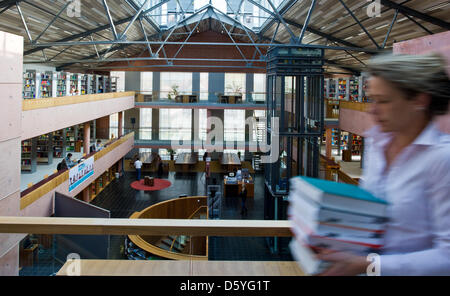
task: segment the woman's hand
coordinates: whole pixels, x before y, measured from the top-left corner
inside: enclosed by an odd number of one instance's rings
[[[365,256],[361,256],[355,255],[351,253],[331,251],[329,250],[321,250],[319,254],[317,254],[318,259],[330,262],[331,266],[326,270],[320,274],[317,275],[321,276],[353,276],[365,273],[370,263]]]

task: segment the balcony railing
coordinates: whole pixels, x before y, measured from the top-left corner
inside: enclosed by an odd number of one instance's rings
[[[216,92],[181,92],[175,93],[168,91],[136,91],[136,103],[149,103],[153,102],[164,103],[179,103],[190,104],[194,103],[201,104],[207,103],[226,104],[265,104],[266,100],[266,93],[262,92],[252,92],[242,93],[226,92],[222,93]]]

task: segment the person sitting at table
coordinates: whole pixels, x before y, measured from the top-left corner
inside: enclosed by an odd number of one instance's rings
[[[68,168],[71,168],[76,165],[76,162],[74,162],[71,160],[72,154],[70,153],[68,153],[65,159],[65,162]]]

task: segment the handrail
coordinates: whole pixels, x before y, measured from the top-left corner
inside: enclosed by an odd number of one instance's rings
[[[205,208],[208,209],[208,207],[206,206],[201,206],[195,210],[187,219],[192,219],[200,210]],[[169,250],[171,251],[173,248],[175,241],[181,236],[179,235],[175,237],[172,242]]]
[[[69,176],[69,169],[58,172],[41,181],[37,183],[33,186],[25,190],[21,193],[20,206],[21,211],[33,203],[40,198],[63,183],[68,180]],[[97,152],[93,152],[85,156],[87,158],[93,155],[95,161],[101,158],[125,142],[130,138],[134,138],[134,131],[120,138],[114,140],[107,146],[103,149]]]
[[[27,111],[46,108],[50,108],[60,106],[76,104],[98,101],[103,100],[120,98],[127,97],[135,97],[135,92],[110,92],[112,93],[91,94],[71,96],[57,97],[46,98],[28,99],[24,99],[22,102],[22,111]]]
[[[246,220],[244,224],[241,220],[222,220],[184,219],[128,219],[78,218],[32,217],[10,217],[0,217],[0,233],[69,234],[100,235],[186,235],[198,236],[265,237],[292,237],[291,228],[291,222],[288,220]]]
[[[354,110],[356,111],[367,112],[370,106],[370,103],[365,102],[347,101],[340,101],[339,107],[342,108]]]

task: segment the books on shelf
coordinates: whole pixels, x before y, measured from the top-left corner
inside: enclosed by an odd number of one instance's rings
[[[26,99],[33,99],[37,98],[36,89],[36,72],[34,71],[28,71],[23,73],[23,98]]]
[[[53,146],[53,156],[59,158],[65,157],[63,155],[63,132],[61,131],[57,131],[53,133],[53,142],[52,140]]]
[[[81,90],[80,89],[81,84],[79,80],[79,75],[77,74],[71,74],[69,79],[70,83],[69,93],[71,96],[75,95],[79,95]]]
[[[296,177],[291,179],[291,189],[289,195],[289,209],[288,216],[292,223],[292,230],[294,237],[290,245],[292,254],[306,273],[311,274],[319,272],[323,265],[315,256],[317,250],[324,249],[365,254],[373,252],[379,252],[383,245],[383,237],[385,226],[387,220],[386,211],[388,203],[375,197],[370,193],[357,186],[353,185],[305,177]]]
[[[59,97],[66,96],[67,94],[67,73],[63,72],[58,72],[57,75],[57,79],[56,96]]]
[[[24,171],[31,171],[32,169],[31,165],[32,153],[32,144],[31,140],[26,140],[21,142],[21,170]]]
[[[40,73],[40,79],[39,94],[39,98],[47,98],[52,97],[52,83],[53,73],[51,72]]]
[[[65,132],[66,140],[66,151],[69,152],[74,152],[75,150],[75,141],[76,143],[75,136],[75,131],[73,127],[68,127]]]
[[[49,139],[48,135],[42,135],[37,138],[36,151],[37,149],[37,162],[40,163],[48,163],[49,161]]]

